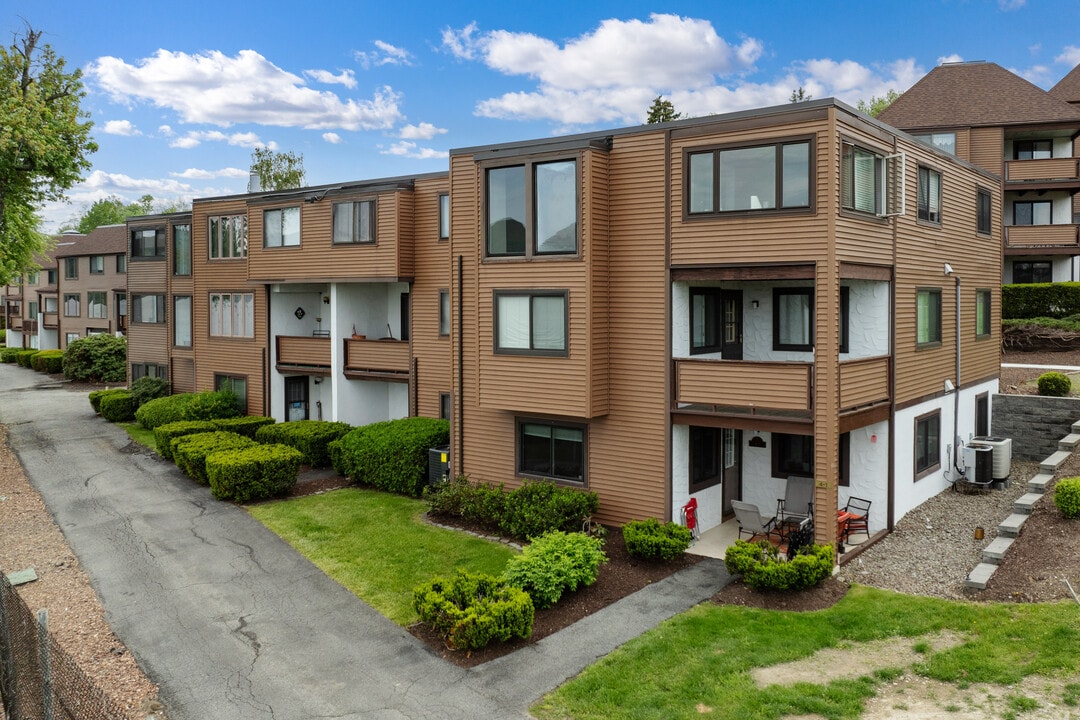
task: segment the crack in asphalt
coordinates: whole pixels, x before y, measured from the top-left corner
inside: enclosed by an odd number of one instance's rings
[[[246,672],[238,671],[234,674],[235,684],[230,683],[230,688],[238,693],[243,693],[246,697],[236,697],[238,701],[257,709],[261,709],[269,712],[271,718],[276,717],[273,706],[256,700],[251,676],[255,671],[255,667],[260,657],[262,646],[255,631],[248,629],[248,615],[243,615],[238,617],[238,625],[233,632],[243,637],[251,648],[253,652],[253,656]]]

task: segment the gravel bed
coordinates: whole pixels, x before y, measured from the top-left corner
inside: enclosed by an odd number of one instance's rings
[[[1011,482],[1009,488],[969,494],[947,489],[911,511],[897,523],[894,531],[841,568],[839,576],[842,580],[889,589],[902,593],[956,599],[971,598],[962,584],[970,572],[981,560],[983,549],[996,537],[999,524],[1012,513],[1013,502],[1026,492],[1026,482],[1038,472],[1039,462],[1012,461]],[[983,540],[975,540],[975,527],[984,528]]]

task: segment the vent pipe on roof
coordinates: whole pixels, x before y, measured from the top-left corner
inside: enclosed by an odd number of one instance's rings
[[[249,172],[248,192],[251,193],[261,192],[262,190],[260,175],[256,172]]]

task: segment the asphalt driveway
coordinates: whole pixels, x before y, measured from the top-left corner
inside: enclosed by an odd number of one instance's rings
[[[460,669],[439,659],[402,628],[390,622],[324,574],[239,507],[212,499],[209,492],[151,453],[130,451],[127,433],[94,415],[84,393],[23,368],[0,364],[0,422],[8,425],[11,443],[35,488],[40,492],[99,595],[112,628],[156,684],[171,720],[362,718],[369,719],[526,718],[528,705],[608,652],[666,618],[710,597],[729,579],[721,562],[707,559],[525,649],[473,669]]]

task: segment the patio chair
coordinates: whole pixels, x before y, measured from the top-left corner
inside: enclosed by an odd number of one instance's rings
[[[778,546],[784,541],[777,525],[777,521],[775,517],[764,520],[761,516],[759,508],[755,505],[734,499],[731,504],[739,526],[739,538],[745,533],[749,535],[749,542],[755,542],[759,540],[766,540],[771,543]]]
[[[785,496],[777,500],[777,507],[776,516],[780,524],[795,525],[801,526],[812,523],[813,513],[814,481],[812,477],[798,476],[789,476],[786,483]]]
[[[851,534],[865,534],[869,537],[868,522],[869,509],[872,501],[850,496],[843,510],[847,517],[844,527],[843,536],[840,541],[845,543]]]

